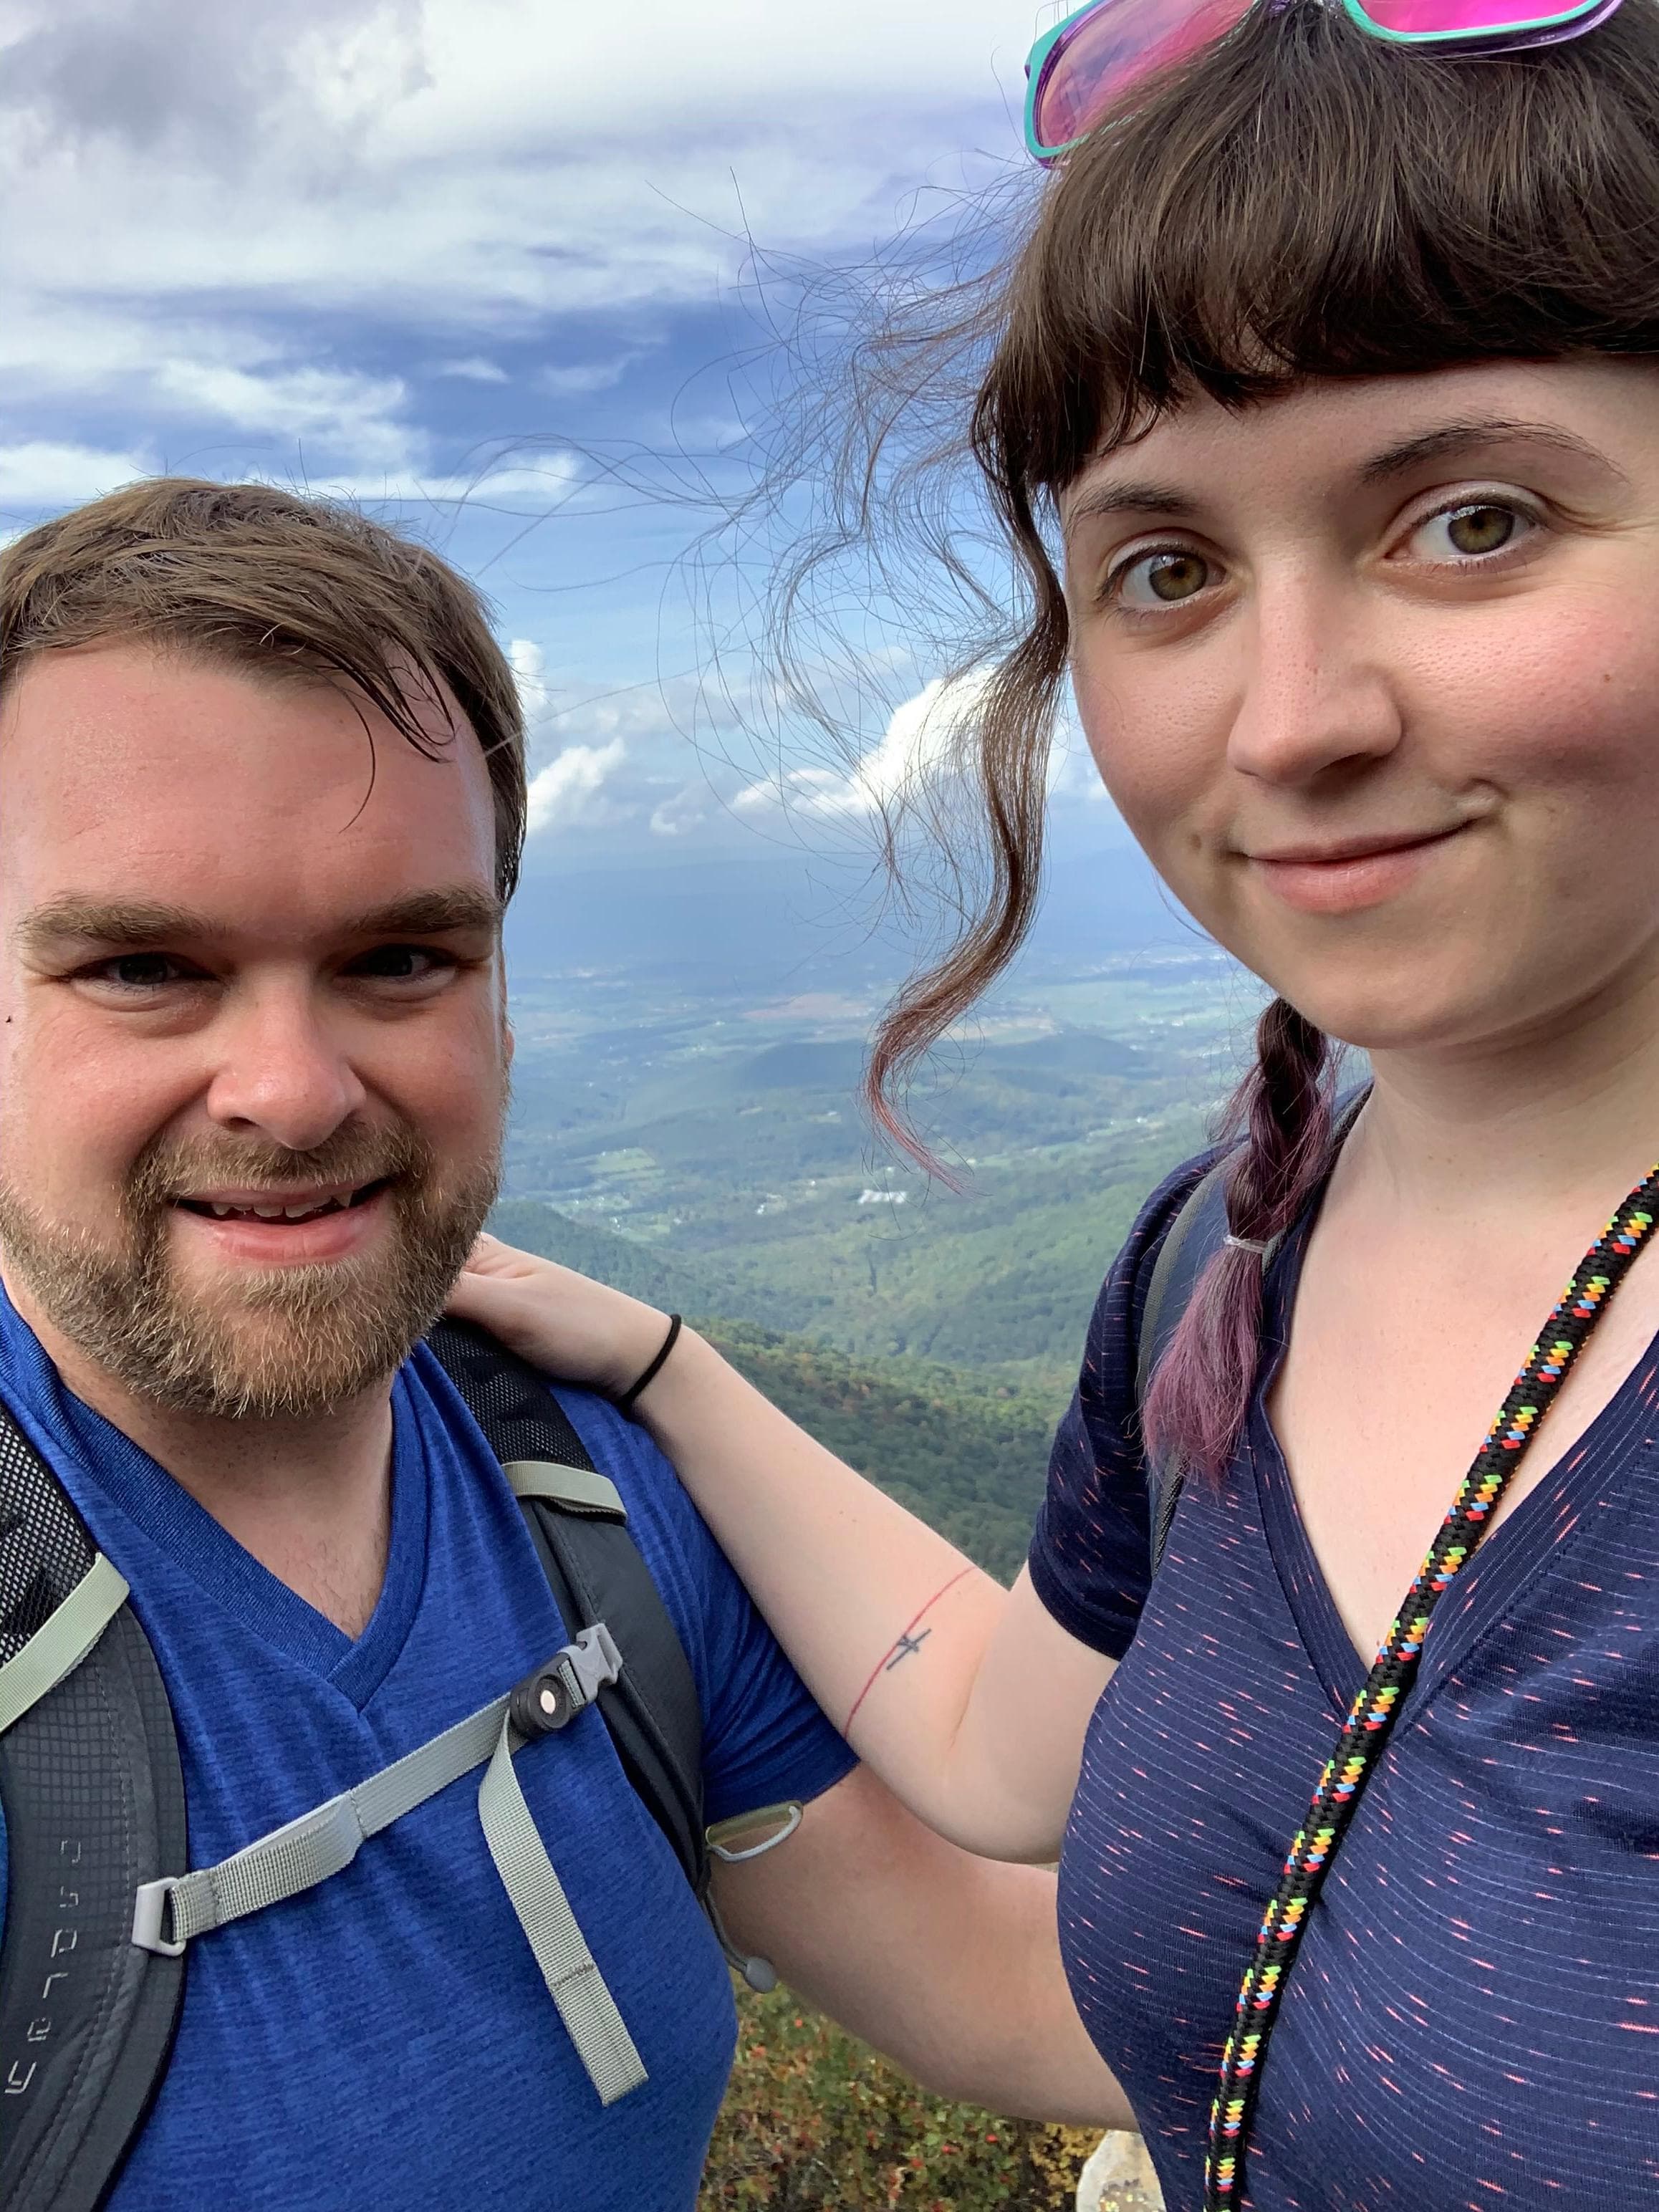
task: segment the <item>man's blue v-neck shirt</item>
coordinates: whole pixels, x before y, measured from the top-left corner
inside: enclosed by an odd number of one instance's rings
[[[155,2109],[109,2200],[110,2212],[689,2212],[735,2043],[730,1978],[716,1942],[660,1832],[629,1786],[597,1714],[520,1752],[516,1767],[541,1836],[650,2075],[646,2085],[604,2111],[576,2057],[495,1870],[478,1821],[475,1772],[365,1844],[351,1867],[311,1892],[200,1938],[191,1946],[179,2039]],[[392,1534],[385,1583],[372,1620],[354,1641],[262,1567],[153,1460],[65,1389],[31,1331],[0,1297],[0,1394],[128,1583],[171,1697],[184,1767],[192,1866],[208,1865],[373,1772],[504,1692],[568,1639],[517,1504],[482,1435],[429,1353],[419,1348],[395,1381]],[[560,1401],[629,1508],[630,1527],[685,1644],[702,1701],[708,1820],[819,1793],[850,1771],[852,1755],[815,1708],[662,1457],[641,1431],[592,1395],[560,1392]]]

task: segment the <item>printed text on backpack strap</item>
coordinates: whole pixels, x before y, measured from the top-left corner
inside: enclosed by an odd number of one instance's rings
[[[27,1706],[0,1738],[0,1801],[5,1814],[9,1872],[0,1976],[0,2201],[9,2212],[95,2212],[143,2122],[168,2061],[184,1991],[184,1960],[151,1957],[129,1942],[136,1887],[188,1864],[183,1781],[169,1708],[155,1658],[135,1615],[122,1606],[76,1667]],[[93,1571],[94,1547],[63,1490],[0,1407],[0,1662],[14,1659]]]

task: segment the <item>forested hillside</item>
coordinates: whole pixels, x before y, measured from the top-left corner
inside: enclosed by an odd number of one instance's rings
[[[1049,1438],[1059,1409],[1048,1394],[939,1364],[901,1359],[861,1363],[828,1347],[750,1325],[716,1321],[704,1324],[708,1334],[768,1397],[836,1454],[866,1474],[1004,1582],[1012,1581],[1024,1559],[1042,1486]]]
[[[538,1201],[507,1199],[496,1205],[489,1224],[493,1233],[526,1250],[554,1260],[666,1310],[702,1313],[730,1310],[731,1285],[723,1270],[692,1262],[559,1212]]]
[[[508,1240],[588,1273],[656,1304],[686,1311],[744,1375],[811,1433],[935,1526],[992,1573],[1011,1581],[1024,1556],[1042,1484],[1048,1439],[1066,1394],[996,1376],[910,1358],[859,1359],[811,1339],[698,1310],[719,1296],[710,1277],[609,1232],[568,1219],[545,1206],[520,1200],[499,1206],[491,1225]]]
[[[1228,979],[1201,960],[1164,961],[1052,982],[1045,1005],[1006,1007],[974,1038],[947,1043],[911,1100],[918,1123],[961,1185],[930,1182],[875,1145],[855,1094],[870,1011],[835,993],[757,1006],[730,988],[699,994],[676,978],[605,970],[554,978],[518,1006],[519,1079],[507,1189],[491,1224],[503,1237],[690,1318],[785,1412],[1006,1582],[1018,1571],[1042,1492],[1050,1435],[1068,1400],[1099,1283],[1141,1203],[1172,1164],[1205,1143],[1209,1108],[1230,1081]],[[702,2212],[1065,2212],[1093,2136],[1009,2122],[930,2097],[781,1989],[766,1998],[740,1990],[738,2065],[712,2149]],[[1118,2188],[1107,2201],[1120,2212],[1154,2203],[1155,2191]]]

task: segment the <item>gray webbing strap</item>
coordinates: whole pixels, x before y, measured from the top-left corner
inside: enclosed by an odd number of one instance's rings
[[[514,1770],[512,1755],[527,1740],[512,1725],[512,1694],[481,1709],[357,1785],[265,1835],[212,1867],[145,1884],[137,1892],[131,1941],[146,1949],[176,1957],[193,1938],[314,1887],[350,1865],[362,1843],[488,1759],[478,1802],[481,1824],[505,1889],[574,2046],[603,2104],[609,2105],[647,2080],[646,2071],[588,1948],[537,1830]],[[598,1624],[529,1682],[540,1689],[556,1674],[566,1694],[560,1726],[591,1700],[603,1682],[616,1680],[621,1660],[603,1624]]]
[[[529,1811],[513,1763],[514,1734],[505,1716],[479,1793],[479,1813],[489,1848],[555,2003],[603,2106],[609,2106],[647,2081],[646,2069],[584,1938]]]
[[[359,1784],[283,1826],[212,1867],[144,1885],[139,1892],[132,1939],[145,1948],[176,1955],[191,1938],[300,1893],[341,1871],[352,1862],[362,1843],[489,1757],[505,1718],[507,1701],[503,1697]],[[170,1935],[161,1930],[164,1911],[170,1920]]]
[[[597,1472],[538,1460],[515,1460],[503,1462],[503,1470],[518,1498],[543,1498],[580,1514],[595,1515],[625,1522],[627,1512],[618,1490],[610,1480]]]
[[[77,1667],[97,1642],[129,1595],[129,1586],[107,1558],[100,1552],[87,1573],[9,1661],[0,1666],[0,1734],[9,1729]]]

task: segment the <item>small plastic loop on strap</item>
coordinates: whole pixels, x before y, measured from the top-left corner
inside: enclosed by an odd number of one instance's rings
[[[717,1823],[706,1831],[706,1838],[711,1853],[726,1863],[742,1863],[763,1856],[791,1838],[800,1826],[805,1809],[799,1801],[787,1801]],[[763,1825],[770,1814],[777,1816],[781,1824],[760,1841],[746,1847],[736,1847],[726,1838],[735,1838]]]
[[[131,1941],[134,1945],[165,1957],[181,1957],[186,1948],[185,1941],[164,1936],[161,1930],[171,1920],[171,1908],[178,1878],[167,1876],[143,1885],[136,1892],[134,1917]]]

